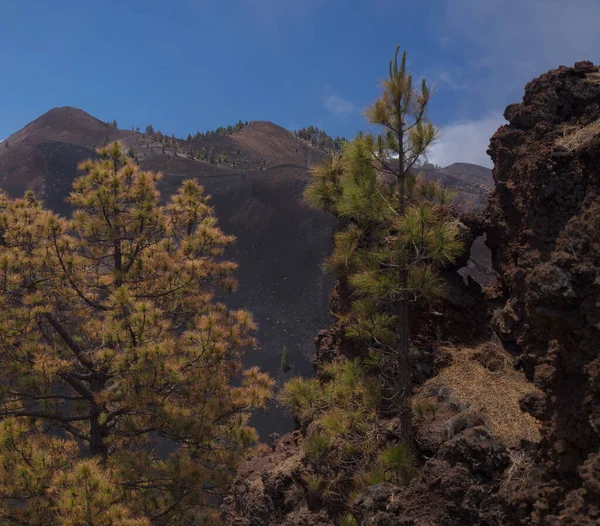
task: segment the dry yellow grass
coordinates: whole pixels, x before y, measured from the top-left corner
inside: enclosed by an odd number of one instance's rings
[[[472,348],[446,348],[452,358],[452,363],[424,385],[419,391],[425,399],[432,390],[439,391],[443,389],[449,391],[449,399],[461,405],[461,412],[473,412],[480,415],[492,433],[508,446],[517,446],[522,439],[536,442],[540,441],[539,421],[520,409],[519,401],[525,394],[536,390],[535,386],[525,378],[524,374],[514,369],[514,359],[499,346],[494,348],[493,358],[494,362],[493,371],[482,365],[482,347]]]
[[[590,80],[595,83],[600,82],[600,72],[592,72],[594,73],[590,73],[586,74],[586,78]]]
[[[556,141],[556,144],[570,151],[573,151],[590,143],[596,137],[600,136],[600,119],[599,119],[584,127],[566,126],[563,131],[563,136]]]

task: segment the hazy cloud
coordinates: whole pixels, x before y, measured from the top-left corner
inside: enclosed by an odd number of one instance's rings
[[[504,121],[500,109],[512,102],[519,102],[527,82],[550,69],[563,65],[572,66],[575,61],[590,60],[596,63],[600,62],[600,0],[455,0],[448,3],[439,28],[440,49],[445,50],[454,47],[459,52],[466,48],[469,52],[461,66],[450,70],[440,65],[432,76],[440,86],[445,86],[461,97],[456,102],[455,120],[442,128],[442,137],[432,150],[431,161],[444,166],[459,161],[491,166],[491,161],[485,152],[491,136]],[[458,120],[463,112],[476,117],[471,120]]]
[[[443,166],[447,166],[456,162],[465,162],[492,167],[492,162],[486,153],[490,138],[501,125],[505,122],[501,111],[491,113],[479,120],[466,121],[453,123],[442,128],[440,139],[434,145],[429,157],[430,161]]]
[[[356,111],[356,105],[340,96],[335,95],[331,95],[324,98],[323,103],[326,110],[332,113],[337,116],[346,116],[351,114]]]
[[[476,79],[472,88],[496,108],[500,97],[507,96],[508,92],[521,89],[526,82],[548,70],[563,65],[572,65],[576,61],[583,60],[600,61],[600,2],[596,0],[457,0],[447,3],[440,39],[444,47],[457,40],[466,41],[473,52],[469,78]]]

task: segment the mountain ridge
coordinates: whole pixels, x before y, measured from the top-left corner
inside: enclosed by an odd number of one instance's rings
[[[254,354],[252,363],[283,379],[279,364],[283,347],[287,347],[293,374],[310,375],[314,335],[330,324],[328,295],[333,286],[333,277],[325,273],[320,263],[329,256],[336,222],[333,218],[310,209],[304,202],[303,191],[310,177],[309,168],[327,158],[327,154],[282,127],[267,121],[254,121],[229,135],[205,137],[193,142],[175,138],[176,149],[163,134],[163,143],[148,134],[130,130],[119,130],[79,109],[67,106],[52,109],[7,138],[5,146],[0,144],[0,188],[17,198],[27,190],[34,190],[50,209],[64,215],[71,211],[63,199],[69,194],[73,180],[78,176],[77,166],[81,161],[97,155],[92,147],[117,139],[133,151],[143,169],[163,173],[158,187],[164,198],[168,198],[186,178],[197,179],[209,194],[223,230],[237,237],[237,241],[225,255],[240,265],[237,274],[240,287],[226,302],[231,306],[249,308],[259,325],[258,337],[264,352]],[[468,175],[461,177],[457,167],[453,165],[439,171],[425,172],[426,176],[448,182],[462,183],[458,199],[479,206],[487,200],[487,191],[477,179],[470,182]],[[278,407],[255,417],[257,429],[269,428],[271,432],[288,432],[292,424]],[[204,158],[197,159],[199,152],[216,157],[213,163]],[[470,171],[486,174],[485,168],[472,165]]]

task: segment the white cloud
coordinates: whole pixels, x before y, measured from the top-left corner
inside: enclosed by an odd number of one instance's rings
[[[572,66],[575,61],[588,60],[600,63],[600,0],[455,0],[447,3],[439,33],[440,50],[456,46],[456,50],[469,49],[469,57],[451,69],[441,64],[427,73],[426,78],[434,78],[438,84],[462,96],[455,106],[456,121],[442,128],[442,136],[432,150],[431,161],[444,166],[460,161],[489,166],[493,165],[486,153],[490,137],[504,121],[499,109],[512,102],[519,102],[526,82],[560,65]],[[459,120],[461,113],[480,117],[470,120]]]
[[[356,105],[350,101],[347,100],[342,97],[335,95],[331,95],[324,98],[323,103],[325,109],[337,116],[346,116],[351,114],[356,111]]]
[[[496,111],[478,120],[462,121],[449,124],[441,129],[440,139],[433,145],[429,158],[431,162],[443,166],[447,166],[456,162],[465,162],[492,167],[492,161],[486,153],[490,138],[501,125],[505,123],[502,112]]]

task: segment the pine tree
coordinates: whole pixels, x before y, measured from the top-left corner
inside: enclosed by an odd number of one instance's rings
[[[222,259],[223,250],[235,240],[221,231],[201,187],[193,180],[186,181],[163,207],[156,186],[159,176],[139,169],[116,142],[99,151],[101,160],[81,163],[82,176],[75,181],[69,201],[75,210],[69,220],[45,210],[30,191],[20,200],[0,195],[0,479],[0,522],[23,524],[122,524],[126,525],[199,523],[201,516],[223,490],[246,447],[257,437],[247,423],[251,409],[264,405],[272,393],[273,381],[255,368],[242,371],[242,356],[254,345],[252,316],[246,311],[231,311],[213,299],[217,290],[233,290],[235,263]]]
[[[286,346],[284,346],[282,350],[281,359],[281,368],[284,373],[286,373],[290,371],[291,367],[289,361],[289,354]]]
[[[398,63],[398,47],[389,68],[389,75],[382,83],[383,92],[365,112],[369,122],[383,127],[382,135],[361,134],[353,141],[342,146],[342,156],[336,155],[313,171],[313,179],[305,194],[308,202],[317,208],[334,214],[343,219],[347,227],[336,234],[334,252],[329,263],[351,287],[353,303],[351,311],[346,318],[348,337],[363,339],[382,357],[381,372],[385,385],[382,394],[386,411],[400,416],[402,439],[408,446],[412,445],[412,387],[410,367],[409,303],[420,298],[431,299],[444,293],[444,283],[438,272],[439,267],[454,261],[462,251],[457,225],[448,206],[452,193],[413,175],[413,166],[424,157],[438,133],[425,114],[432,94],[423,79],[419,90],[413,87],[411,74],[406,71],[406,52]]]

